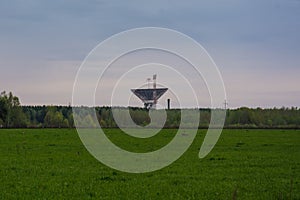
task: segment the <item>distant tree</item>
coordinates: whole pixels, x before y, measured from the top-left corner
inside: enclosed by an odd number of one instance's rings
[[[27,118],[23,111],[18,97],[14,96],[11,91],[7,95],[5,91],[0,94],[0,117],[2,126],[7,127],[26,127],[27,123]]]
[[[72,112],[70,112],[67,119],[68,121],[69,126],[70,128],[74,127],[74,120]]]
[[[6,126],[7,116],[9,111],[8,100],[7,96],[5,92],[2,92],[0,95],[0,119],[1,125],[5,127]]]
[[[49,106],[47,110],[48,110],[46,114],[44,119],[44,123],[45,127],[52,128],[56,127],[59,128],[64,128],[69,127],[69,123],[67,119],[65,118],[64,118],[63,114],[59,111],[57,111],[57,108],[53,106]]]
[[[2,119],[0,119],[0,127],[1,129],[4,125],[4,123]]]

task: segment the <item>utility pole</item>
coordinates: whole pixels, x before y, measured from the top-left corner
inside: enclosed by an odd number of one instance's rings
[[[227,110],[228,103],[226,99],[225,98],[224,105],[225,110]]]

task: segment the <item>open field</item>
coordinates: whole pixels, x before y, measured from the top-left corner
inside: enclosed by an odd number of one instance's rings
[[[0,129],[0,199],[87,199],[91,198],[100,199],[234,199],[233,195],[239,199],[300,199],[300,130],[224,130],[216,146],[210,154],[202,160],[198,158],[199,149],[205,134],[205,130],[200,130],[191,147],[182,157],[171,165],[159,171],[143,174],[129,174],[110,169],[96,160],[88,153],[78,137],[75,129]],[[152,139],[136,140],[122,134],[116,129],[107,129],[106,132],[110,139],[120,146],[131,151],[141,152],[152,151],[164,145],[171,140],[176,130],[164,130]]]

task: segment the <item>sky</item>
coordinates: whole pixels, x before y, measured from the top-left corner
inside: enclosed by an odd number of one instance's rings
[[[272,107],[293,106],[300,107],[300,4],[300,0],[232,0],[186,1],[167,1],[163,0],[141,1],[134,0],[130,1],[67,0],[63,1],[57,0],[50,1],[42,0],[1,0],[0,8],[0,90],[11,91],[20,98],[22,105],[66,105],[72,102],[72,91],[77,71],[85,58],[94,47],[104,40],[115,34],[130,29],[142,27],[160,27],[172,29],[181,32],[194,39],[204,47],[218,67],[222,76],[226,90],[228,106],[234,108],[243,106],[268,108]],[[141,72],[141,77],[145,76],[144,81],[153,74]],[[166,78],[158,73],[158,80],[167,82]],[[144,84],[143,80],[136,80],[136,86]],[[199,104],[204,107],[209,106],[206,100]],[[99,105],[105,105],[109,103],[99,99]],[[141,105],[139,101],[135,99],[132,104]],[[190,103],[190,107],[196,106]]]

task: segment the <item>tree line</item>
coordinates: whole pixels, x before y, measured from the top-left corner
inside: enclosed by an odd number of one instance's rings
[[[71,106],[21,106],[19,98],[10,93],[2,92],[0,95],[0,127],[5,128],[74,128],[74,121],[73,110]],[[243,107],[236,109],[228,109],[226,114],[225,127],[232,128],[300,128],[300,109],[296,107],[286,108],[287,107],[269,109],[257,108],[251,108]],[[118,126],[114,119],[112,109],[111,107],[103,107],[87,108],[85,109],[95,109],[97,118],[97,122],[94,122],[92,117],[88,112],[84,113],[82,124],[92,124],[99,123],[101,127],[110,128],[117,128]],[[128,109],[132,119],[137,125],[145,126],[150,123],[149,111],[143,108],[132,107]],[[180,125],[181,117],[181,111],[177,109],[166,110],[167,116],[165,124],[165,128],[176,128]],[[200,120],[199,127],[204,128],[209,126],[211,114],[211,109],[200,109]]]

